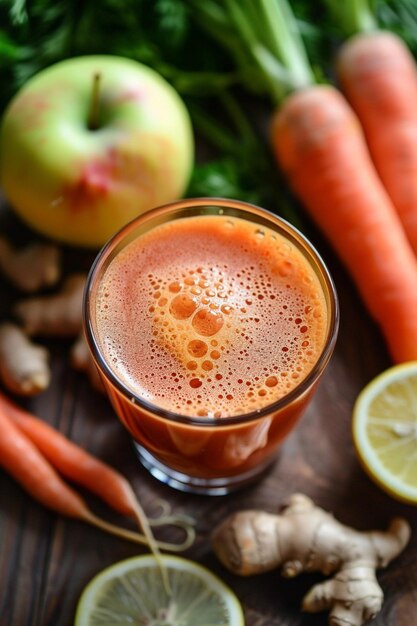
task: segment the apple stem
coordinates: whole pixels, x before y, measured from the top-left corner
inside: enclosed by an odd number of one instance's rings
[[[101,74],[100,72],[96,72],[93,77],[92,94],[91,98],[91,102],[88,121],[88,128],[91,130],[95,130],[99,128],[99,100],[100,90]]]

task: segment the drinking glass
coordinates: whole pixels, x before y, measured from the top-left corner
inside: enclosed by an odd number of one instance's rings
[[[180,201],[144,213],[120,230],[100,251],[91,269],[87,280],[84,302],[84,327],[88,343],[109,398],[117,415],[132,437],[140,461],[157,479],[179,490],[205,494],[220,495],[244,486],[259,478],[275,459],[281,444],[297,423],[313,395],[334,349],[338,327],[338,302],[333,281],[322,259],[308,240],[296,229],[284,220],[263,209],[243,202],[218,198],[199,198]],[[107,361],[98,341],[96,310],[98,287],[110,263],[130,243],[156,227],[174,220],[205,215],[218,215],[245,219],[260,228],[267,227],[283,237],[300,251],[317,277],[323,291],[327,316],[324,344],[311,370],[291,391],[271,404],[244,414],[218,418],[182,415],[150,403],[126,385]],[[152,384],[159,385],[156,377]]]

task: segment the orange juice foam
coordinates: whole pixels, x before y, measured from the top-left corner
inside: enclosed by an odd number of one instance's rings
[[[218,417],[238,415],[257,410],[278,400],[299,384],[314,366],[324,347],[327,325],[326,303],[320,282],[306,259],[292,243],[268,228],[260,227],[243,219],[219,216],[201,216],[176,220],[157,227],[133,241],[112,260],[99,284],[96,313],[97,334],[104,357],[116,375],[134,394],[159,407],[181,415]]]

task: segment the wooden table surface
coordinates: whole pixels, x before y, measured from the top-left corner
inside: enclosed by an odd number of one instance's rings
[[[166,500],[174,511],[192,515],[196,521],[197,539],[185,555],[209,567],[229,584],[243,603],[247,626],[321,626],[327,624],[327,614],[305,615],[299,610],[302,597],[321,576],[303,574],[298,579],[284,580],[277,571],[251,578],[240,578],[227,572],[219,563],[211,550],[209,538],[213,527],[231,512],[244,508],[258,508],[274,512],[293,491],[308,494],[321,506],[332,511],[339,520],[360,529],[385,528],[392,516],[405,516],[416,530],[417,509],[394,500],[372,483],[360,468],[353,448],[350,431],[352,405],[358,393],[369,380],[390,365],[381,336],[367,315],[346,273],[317,233],[311,229],[310,237],[320,250],[336,282],[341,306],[341,327],[334,355],[313,402],[296,429],[285,442],[276,461],[267,475],[255,485],[228,496],[210,497],[182,494],[157,482],[138,463],[128,437],[105,397],[94,391],[83,376],[73,371],[68,362],[69,341],[51,341],[53,379],[49,389],[34,399],[19,402],[83,446],[124,473],[132,483],[146,510],[151,514],[158,499]],[[133,544],[108,535],[80,522],[66,519],[50,512],[30,499],[6,473],[0,471],[0,626],[69,626],[73,624],[75,610],[80,593],[91,578],[106,566],[144,551]],[[379,579],[386,596],[382,611],[372,624],[376,626],[412,626],[417,623],[417,532],[413,532],[409,547],[387,569],[379,571]],[[25,242],[32,236],[3,205],[0,215],[0,232],[9,232],[17,243]],[[68,249],[65,254],[66,271],[88,269],[92,255]],[[10,305],[19,295],[3,281],[1,285],[0,314],[4,320],[10,313]],[[107,509],[90,500],[96,510],[109,519],[115,519]],[[163,529],[158,536],[167,540],[174,538],[172,529]]]

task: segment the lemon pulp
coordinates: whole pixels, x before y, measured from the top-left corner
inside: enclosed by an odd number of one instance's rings
[[[360,460],[368,474],[384,489],[394,497],[410,503],[417,503],[417,362],[410,362],[389,368],[370,382],[359,395],[353,409],[353,434],[354,444]]]
[[[205,568],[187,559],[165,555],[161,557],[166,568],[171,591],[169,594],[163,583],[160,568],[154,557],[149,555],[131,558],[110,566],[92,579],[83,592],[79,601],[76,614],[75,626],[244,626],[244,621],[242,609],[238,600],[232,591],[217,577]]]

